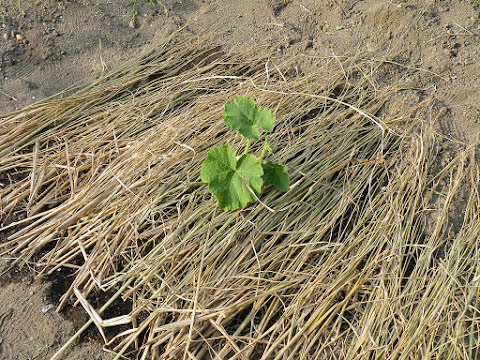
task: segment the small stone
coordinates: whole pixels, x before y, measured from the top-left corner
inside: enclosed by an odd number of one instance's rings
[[[20,41],[24,40],[24,36],[20,34],[16,34],[15,36],[18,42],[19,41]]]
[[[43,312],[41,313],[46,313],[52,309],[53,309],[53,305],[52,304],[48,304],[48,305],[43,306],[41,310]]]

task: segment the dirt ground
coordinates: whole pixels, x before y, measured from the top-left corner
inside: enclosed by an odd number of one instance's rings
[[[152,3],[148,0],[136,0],[135,4],[122,0],[36,0],[32,1],[4,0],[0,2],[0,116],[10,113],[69,88],[91,82],[120,63],[140,53],[143,49],[165,41],[170,36],[178,37],[179,41],[192,35],[214,34],[207,40],[221,45],[227,50],[255,45],[277,57],[298,57],[296,72],[309,72],[309,56],[358,57],[385,61],[391,65],[389,72],[375,74],[371,80],[379,84],[392,82],[401,77],[411,81],[409,88],[399,88],[396,96],[391,101],[397,108],[414,106],[423,101],[430,101],[439,134],[449,141],[444,157],[454,156],[455,147],[479,142],[480,138],[480,7],[479,1],[456,0],[165,0]],[[22,359],[47,359],[88,319],[81,309],[59,314],[44,307],[55,302],[61,294],[62,286],[48,281],[35,281],[33,273],[24,270],[3,275],[0,282],[0,358],[5,360]],[[69,353],[68,359],[108,359],[110,355],[102,351],[99,337],[93,328]]]

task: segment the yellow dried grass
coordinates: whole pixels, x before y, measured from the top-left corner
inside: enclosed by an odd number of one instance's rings
[[[3,118],[0,123],[0,177],[6,185],[0,189],[2,217],[23,212],[27,217],[1,229],[8,237],[0,247],[3,256],[15,256],[17,265],[34,258],[38,275],[51,274],[60,267],[74,268],[75,276],[58,309],[77,296],[99,328],[117,323],[99,318],[107,306],[118,297],[132,301],[132,311],[119,322],[131,319],[130,329],[119,334],[107,344],[117,359],[343,359],[470,358],[478,349],[478,312],[479,253],[476,243],[480,229],[478,213],[478,167],[472,147],[457,156],[443,171],[435,170],[436,136],[420,117],[429,106],[425,103],[408,113],[377,116],[396,88],[372,88],[370,78],[354,76],[384,64],[356,59],[318,59],[317,68],[306,74],[290,74],[295,62],[281,63],[255,53],[228,54],[203,46],[201,41],[157,48],[82,91]],[[199,168],[210,147],[228,142],[239,146],[240,138],[227,131],[221,120],[224,103],[235,96],[247,94],[275,110],[278,123],[269,141],[276,150],[275,157],[289,166],[293,187],[284,195],[268,189],[261,199],[272,211],[259,203],[243,211],[222,212],[199,179]],[[455,200],[469,191],[464,220],[457,234],[450,231]],[[88,305],[88,295],[103,290],[116,293],[97,313]],[[429,231],[426,225],[433,213],[435,226]]]

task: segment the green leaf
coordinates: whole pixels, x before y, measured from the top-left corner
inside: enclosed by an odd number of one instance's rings
[[[235,150],[229,145],[225,145],[214,148],[208,152],[207,158],[202,165],[201,172],[201,178],[203,182],[209,183],[209,190],[218,200],[220,208],[227,210],[232,210],[244,208],[250,203],[257,200],[248,188],[252,189],[258,197],[261,193],[263,169],[259,160],[253,155],[249,154],[245,154],[237,160],[235,156]]]
[[[290,184],[286,166],[271,161],[267,161],[262,164],[263,168],[263,179],[268,181],[276,188],[281,191],[285,192],[289,190]]]
[[[257,107],[257,124],[264,130],[270,133],[273,129],[275,121],[275,116],[268,107]]]
[[[266,107],[259,107],[252,98],[240,96],[226,103],[224,113],[225,118],[224,120],[225,124],[233,129],[238,130],[245,138],[252,140],[258,140],[260,135],[258,128],[259,127],[269,132],[273,130],[275,118],[270,109]]]

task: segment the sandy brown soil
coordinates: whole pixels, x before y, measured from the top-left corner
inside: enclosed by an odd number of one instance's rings
[[[466,0],[309,0],[164,0],[165,9],[160,3],[152,4],[146,0],[136,0],[135,10],[139,14],[132,20],[133,8],[124,1],[75,0],[65,1],[56,0],[34,1],[2,0],[0,4],[0,114],[5,114],[46,98],[66,89],[92,81],[119,63],[140,53],[144,48],[161,42],[173,34],[181,39],[192,34],[202,35],[213,32],[213,36],[208,40],[222,45],[226,49],[255,45],[277,57],[299,56],[295,72],[309,72],[309,56],[359,57],[384,61],[390,64],[389,72],[379,73],[364,74],[374,83],[381,84],[403,78],[409,81],[410,86],[400,89],[389,105],[393,108],[411,107],[423,101],[430,101],[440,134],[453,141],[446,145],[444,157],[451,158],[457,146],[480,141],[480,3]],[[45,359],[69,338],[86,317],[79,312],[70,313],[69,320],[51,310],[43,314],[42,307],[56,301],[49,282],[33,281],[33,275],[27,271],[19,275],[3,276],[0,289],[0,358],[5,360],[22,359]],[[103,359],[109,356],[100,350],[102,345],[88,343],[88,337],[99,339],[93,330],[70,354],[68,359]],[[186,27],[180,34],[175,34],[176,29]]]

